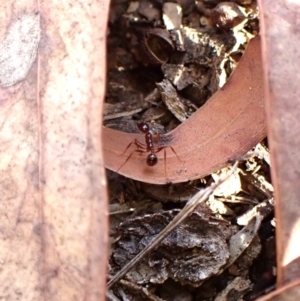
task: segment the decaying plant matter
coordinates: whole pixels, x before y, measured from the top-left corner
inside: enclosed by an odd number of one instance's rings
[[[239,164],[238,171],[216,190],[212,188],[223,176],[225,170],[209,175],[244,154],[266,135],[263,101],[262,76],[259,38],[252,39],[258,30],[256,5],[251,2],[245,3],[202,1],[200,5],[187,0],[174,3],[152,1],[134,2],[112,3],[110,30],[108,70],[109,77],[104,132],[104,147],[107,167],[140,182],[124,178],[108,171],[111,190],[112,209],[112,255],[110,259],[109,284],[111,298],[142,300],[222,300],[229,298],[252,300],[264,290],[257,285],[264,280],[267,287],[273,280],[274,252],[265,257],[265,250],[274,247],[272,219],[272,188],[268,174],[268,151],[262,152],[263,145],[258,146],[256,152],[261,158],[248,158],[246,162]],[[155,150],[168,150],[155,152],[158,162],[152,166],[147,165],[147,157],[154,150],[143,145],[147,133],[139,133],[138,125],[142,123],[147,124],[153,136],[158,135],[160,139],[155,140]],[[178,224],[176,222],[199,190],[204,193],[209,188],[211,196],[205,203]],[[268,232],[268,243],[262,242],[262,229]],[[169,227],[174,227],[163,239],[161,234]],[[262,268],[259,264],[262,260],[269,263]],[[142,182],[157,184],[169,184],[164,186],[150,185]],[[180,185],[170,184],[194,180]],[[228,18],[222,13],[231,10]],[[239,61],[238,67],[230,77],[232,71]]]

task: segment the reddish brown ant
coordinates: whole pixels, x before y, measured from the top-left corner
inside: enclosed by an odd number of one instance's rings
[[[165,171],[166,174],[166,153],[165,148],[169,147],[180,161],[182,161],[178,156],[172,146],[163,146],[155,148],[155,142],[160,142],[161,138],[160,134],[153,134],[148,124],[143,122],[139,122],[141,123],[137,123],[137,126],[140,131],[145,134],[145,143],[143,143],[136,139],[132,142],[128,144],[128,145],[124,151],[121,155],[123,155],[129,148],[132,144],[136,145],[137,149],[131,152],[131,153],[127,158],[125,162],[121,165],[117,171],[118,171],[126,164],[133,154],[135,152],[145,153],[150,152],[147,157],[146,162],[148,166],[153,166],[157,164],[158,160],[156,154],[157,153],[164,149]]]

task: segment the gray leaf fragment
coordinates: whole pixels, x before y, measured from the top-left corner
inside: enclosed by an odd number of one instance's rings
[[[39,14],[33,13],[21,14],[16,20],[14,20],[9,28],[5,37],[0,45],[0,87],[9,87],[24,79],[27,75],[36,58],[38,46],[40,38],[40,18]]]

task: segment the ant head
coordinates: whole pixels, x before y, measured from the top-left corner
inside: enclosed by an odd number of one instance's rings
[[[137,123],[137,126],[139,130],[143,133],[147,133],[150,129],[147,123],[141,122],[142,123]]]
[[[149,154],[147,157],[147,164],[148,166],[152,166],[156,165],[158,160],[156,155],[154,154]]]

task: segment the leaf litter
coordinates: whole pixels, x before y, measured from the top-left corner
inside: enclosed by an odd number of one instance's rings
[[[180,184],[152,185],[128,179],[108,170],[111,207],[111,257],[109,263],[109,300],[234,300],[254,300],[275,282],[274,268],[275,264],[272,189],[266,139],[244,160],[239,162],[234,172],[224,183],[220,184],[232,168],[226,168],[204,178]],[[211,16],[229,2],[215,1],[203,1],[196,5],[190,1],[163,4],[158,1],[113,1],[111,6],[108,41],[108,81],[105,125],[130,132],[135,132],[135,121],[150,121],[153,127],[163,131],[171,130],[203,104],[225,81],[233,70],[245,48],[245,43],[258,32],[257,8],[255,1],[231,1],[229,7],[238,5],[244,17],[238,16],[237,25],[228,30],[214,25]],[[186,219],[174,226],[177,220],[197,194],[211,191],[202,203],[195,206]],[[139,258],[135,266],[128,270],[120,281],[113,282],[114,277],[137,257]],[[198,42],[185,48],[184,36],[194,37]],[[172,87],[172,97],[161,87],[162,83]],[[140,257],[141,252],[155,243],[152,251]],[[180,112],[167,104],[171,97],[175,107],[181,107]],[[175,227],[163,237],[165,227]],[[170,39],[174,44],[168,49]],[[163,26],[167,32],[162,35]]]

